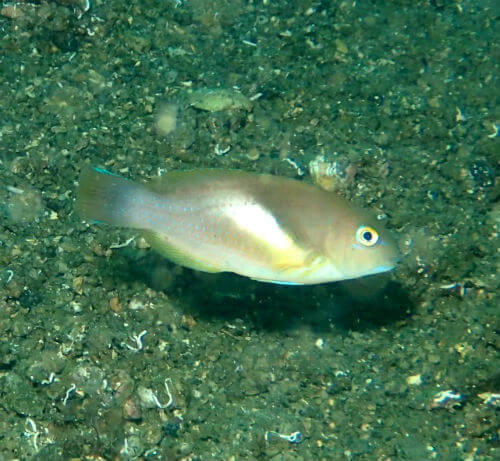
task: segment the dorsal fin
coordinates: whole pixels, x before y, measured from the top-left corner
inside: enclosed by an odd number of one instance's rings
[[[177,171],[170,171],[165,173],[161,176],[153,179],[145,186],[156,193],[167,194],[179,189],[184,185],[186,185],[190,187],[204,184],[213,185],[214,180],[237,176],[248,176],[249,174],[245,172],[237,170],[228,170],[204,168],[205,169]]]

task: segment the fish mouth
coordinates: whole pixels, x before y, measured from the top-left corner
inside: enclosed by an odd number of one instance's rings
[[[393,270],[398,264],[401,260],[401,256],[402,255],[398,254],[389,259],[388,257],[388,261],[384,264],[379,265],[374,267],[370,272],[372,274],[376,274],[385,272]]]
[[[383,265],[375,267],[373,270],[371,270],[368,275],[373,274],[377,274],[387,272],[392,270],[393,268],[394,270],[395,265]]]
[[[394,268],[398,263],[400,263],[402,259],[402,255],[398,252],[391,258],[389,258],[389,260],[392,264]]]

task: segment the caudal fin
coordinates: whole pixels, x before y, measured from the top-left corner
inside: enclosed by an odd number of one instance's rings
[[[131,181],[104,170],[97,168],[85,168],[82,172],[79,180],[79,184],[76,195],[76,209],[79,215],[86,220],[118,226],[135,227],[133,221],[134,214],[131,208],[132,199],[136,196],[141,187]]]

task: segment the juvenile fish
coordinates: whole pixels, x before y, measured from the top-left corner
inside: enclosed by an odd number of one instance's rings
[[[145,185],[134,182],[94,167],[82,173],[77,194],[76,209],[84,219],[119,226],[140,229],[151,246],[171,261],[190,268],[208,272],[232,272],[261,281],[288,284],[314,284],[360,277],[392,270],[400,258],[398,248],[389,232],[367,212],[358,208],[348,201],[304,182],[270,175],[228,170],[201,170],[167,173]]]

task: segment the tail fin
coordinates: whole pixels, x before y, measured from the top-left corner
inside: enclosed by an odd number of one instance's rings
[[[79,185],[76,196],[76,208],[79,215],[86,220],[104,223],[117,226],[136,227],[134,222],[134,215],[132,205],[133,199],[140,191],[140,187],[131,181],[99,168],[86,168],[82,173],[80,177]]]

